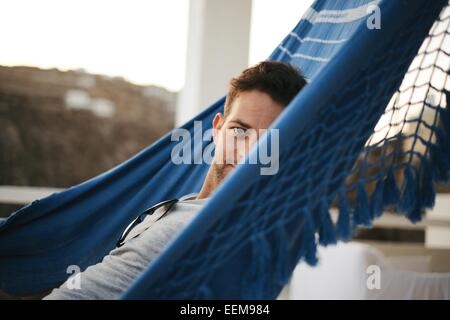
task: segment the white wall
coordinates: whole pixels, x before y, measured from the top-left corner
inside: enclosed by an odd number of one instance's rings
[[[181,125],[226,93],[228,83],[232,77],[238,74],[247,67],[248,63],[251,11],[251,0],[191,0],[189,11],[189,30],[187,52],[186,75],[185,85],[179,97],[176,115],[176,125]]]

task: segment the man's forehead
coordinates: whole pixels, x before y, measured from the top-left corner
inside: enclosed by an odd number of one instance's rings
[[[247,122],[246,120],[241,118],[238,116],[231,116],[230,118],[229,116],[228,122],[238,124],[242,126],[243,127],[248,128],[252,128],[255,126],[250,122],[252,121]]]
[[[259,92],[246,92],[239,95],[232,104],[230,112],[227,117],[226,121],[231,123],[231,122],[239,124],[247,128],[268,128],[281,112],[283,108],[280,104],[272,100],[269,95]]]

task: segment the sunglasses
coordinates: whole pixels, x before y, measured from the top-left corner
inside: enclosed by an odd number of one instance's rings
[[[172,207],[175,203],[179,201],[178,199],[170,199],[172,200],[168,200],[160,202],[149,208],[140,213],[137,218],[134,219],[127,227],[120,238],[117,243],[117,247],[121,247],[126,241],[126,239],[130,232],[138,225],[144,221],[147,216],[147,215],[151,215],[158,209],[162,207],[167,205],[168,207],[164,214],[168,212]]]

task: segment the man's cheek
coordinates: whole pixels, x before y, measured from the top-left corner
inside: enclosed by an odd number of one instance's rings
[[[236,153],[238,158],[238,163],[244,163],[245,159],[248,155],[253,146],[257,141],[258,140],[254,138],[250,136],[249,135],[248,139],[243,139],[239,140],[236,146]]]
[[[230,164],[234,165],[239,161],[241,154],[242,147],[242,143],[240,143],[240,140],[235,138],[234,138],[227,139],[226,147],[225,150],[226,164]]]
[[[215,154],[214,159],[215,157],[215,163],[219,164],[223,164],[226,163],[226,145],[225,145],[223,136],[220,136],[217,142],[217,144],[215,148]]]
[[[249,142],[244,139],[239,139],[234,137],[231,130],[226,131],[227,134],[223,134],[219,140],[217,145],[218,151],[216,159],[218,161],[222,161],[221,164],[225,164],[236,165],[240,159],[243,159],[247,153],[249,148]]]

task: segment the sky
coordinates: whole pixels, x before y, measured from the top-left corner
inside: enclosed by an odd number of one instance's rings
[[[0,22],[0,65],[12,66],[17,65],[37,66],[43,68],[57,68],[63,70],[83,69],[88,72],[113,76],[119,76],[137,84],[162,86],[175,92],[183,88],[185,75],[188,27],[189,0],[18,0],[0,0],[1,17]],[[249,65],[265,59],[295,25],[313,0],[253,0],[250,37]]]

